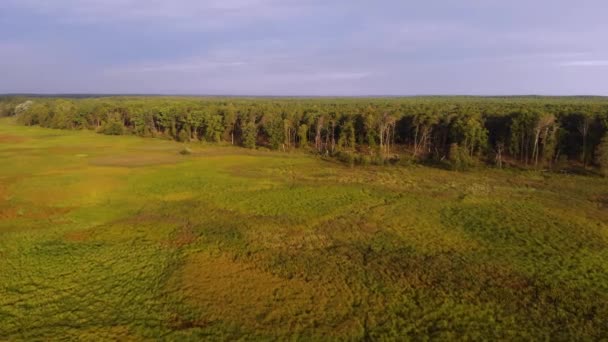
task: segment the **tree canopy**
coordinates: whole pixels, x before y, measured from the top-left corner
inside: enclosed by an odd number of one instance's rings
[[[253,148],[260,146],[280,150],[303,148],[325,155],[336,155],[339,151],[386,160],[401,156],[409,156],[419,160],[433,160],[440,161],[453,159],[457,151],[459,161],[466,157],[487,163],[512,164],[534,167],[547,167],[563,159],[585,165],[598,165],[599,146],[608,129],[608,99],[600,97],[418,97],[396,98],[286,98],[168,97],[37,98],[5,97],[0,99],[0,116],[16,116],[20,124],[65,129],[92,129],[102,133],[161,137],[183,141],[196,141],[223,142]]]

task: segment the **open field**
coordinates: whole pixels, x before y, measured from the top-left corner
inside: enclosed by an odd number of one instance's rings
[[[608,337],[608,178],[506,170],[486,169],[461,173],[420,166],[351,168],[301,153],[266,152],[239,148],[190,144],[193,155],[179,155],[183,143],[130,136],[101,136],[88,131],[64,131],[14,125],[10,118],[0,120],[0,340],[46,340],[59,337],[87,340],[193,339],[345,339],[430,338],[595,340]]]

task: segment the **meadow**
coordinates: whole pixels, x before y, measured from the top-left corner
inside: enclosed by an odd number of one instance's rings
[[[107,136],[84,130],[65,131],[17,125],[13,117],[0,119],[0,340],[158,340],[236,339],[251,340],[365,340],[408,339],[599,340],[608,336],[608,178],[489,167],[460,172],[418,165],[353,167],[302,152],[273,152],[235,147],[126,136]],[[180,154],[186,145],[193,153]]]

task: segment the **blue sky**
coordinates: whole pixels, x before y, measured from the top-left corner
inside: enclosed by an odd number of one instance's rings
[[[152,93],[177,94],[292,95],[541,94],[564,95],[579,94],[608,95],[608,1],[518,0],[431,0],[427,1],[371,0],[84,0],[0,0],[0,92],[73,93]]]

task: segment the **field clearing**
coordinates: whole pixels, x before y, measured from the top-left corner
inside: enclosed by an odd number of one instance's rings
[[[48,340],[60,336],[75,340],[213,339],[302,339],[306,340],[424,338],[595,340],[608,337],[608,178],[509,170],[484,169],[467,172],[456,172],[414,165],[409,167],[349,167],[301,153],[264,152],[233,147],[190,144],[192,155],[179,155],[185,144],[170,141],[123,136],[101,136],[88,131],[63,131],[15,125],[10,119],[0,119],[0,340]]]

